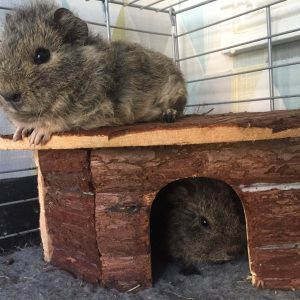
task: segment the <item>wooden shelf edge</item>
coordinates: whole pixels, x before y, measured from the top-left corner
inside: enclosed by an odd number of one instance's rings
[[[101,128],[89,131],[68,132],[53,135],[51,139],[46,145],[40,146],[31,146],[27,138],[22,141],[16,142],[12,141],[12,136],[0,136],[0,150],[28,150],[61,149],[96,148],[119,147],[127,147],[194,144],[228,143],[291,138],[300,137],[300,110],[292,110],[290,111],[260,112],[258,113],[232,113],[219,115],[205,116],[197,115],[184,117],[173,123],[163,123],[159,122],[135,124],[117,127],[111,127]]]
[[[228,127],[206,127],[202,128],[166,129],[155,130],[144,132],[129,133],[124,135],[110,138],[107,136],[95,134],[93,135],[85,135],[82,133],[79,135],[53,135],[50,141],[45,145],[34,146],[30,145],[27,138],[22,141],[14,142],[11,138],[5,137],[0,137],[0,150],[35,150],[58,149],[100,148],[117,147],[127,147],[173,145],[200,144],[223,143],[242,142],[279,139],[300,137],[300,128],[289,129],[274,133],[270,128],[250,128]]]

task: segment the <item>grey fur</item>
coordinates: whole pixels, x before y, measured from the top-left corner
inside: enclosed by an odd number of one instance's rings
[[[204,178],[191,178],[178,181],[165,188],[158,196],[156,206],[156,210],[161,200],[164,207],[165,220],[159,224],[157,232],[161,235],[160,238],[167,241],[165,247],[169,255],[182,263],[185,269],[193,271],[197,263],[202,262],[224,262],[235,258],[244,252],[246,245],[246,234],[245,221],[241,202],[233,190],[226,184],[219,180]],[[208,228],[201,226],[201,218],[205,218],[209,224]],[[156,212],[156,219],[160,218]],[[165,226],[165,233],[161,232]],[[164,218],[161,214],[160,219]]]
[[[89,129],[105,126],[111,126],[156,120],[163,118],[167,121],[171,121],[182,114],[186,101],[187,94],[183,77],[170,58],[160,53],[146,49],[139,45],[120,41],[109,43],[98,36],[94,36],[88,33],[87,24],[66,9],[60,9],[53,3],[39,1],[30,5],[19,8],[6,19],[0,62],[0,101],[1,105],[17,128],[13,139],[17,140],[29,135],[31,144],[47,143],[53,132],[66,131],[73,129]],[[51,56],[48,62],[40,65],[34,64],[33,57],[35,52],[38,47],[49,49]]]

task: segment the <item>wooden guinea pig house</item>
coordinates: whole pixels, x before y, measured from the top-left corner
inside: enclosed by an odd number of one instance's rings
[[[53,136],[48,144],[34,148],[38,172],[40,208],[40,228],[45,260],[92,282],[122,290],[128,290],[137,286],[141,288],[150,287],[152,282],[151,265],[151,253],[149,233],[151,205],[158,191],[169,183],[179,179],[196,176],[220,179],[234,188],[243,203],[247,226],[249,262],[253,286],[269,288],[300,289],[300,110],[261,113],[244,113],[209,116],[189,116],[170,124],[157,122],[102,129],[86,132],[66,133]],[[1,136],[0,149],[33,149],[26,140],[13,143],[11,136]]]

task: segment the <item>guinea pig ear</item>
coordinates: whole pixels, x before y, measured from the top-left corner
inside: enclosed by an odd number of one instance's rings
[[[56,27],[61,33],[66,43],[84,45],[88,37],[88,27],[86,23],[84,21],[77,17],[73,15],[73,13],[69,10],[65,8],[58,8],[54,13],[54,22]]]

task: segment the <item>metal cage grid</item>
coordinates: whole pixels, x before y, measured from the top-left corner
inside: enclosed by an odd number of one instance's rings
[[[224,102],[213,102],[202,104],[188,104],[187,107],[197,107],[211,105],[218,105],[234,103],[251,102],[270,100],[270,111],[275,110],[275,101],[278,99],[283,99],[300,97],[300,94],[296,94],[275,96],[274,91],[274,69],[300,64],[300,61],[289,63],[277,64],[273,65],[273,45],[272,40],[277,37],[286,35],[300,31],[300,28],[289,30],[274,34],[272,32],[272,15],[271,11],[272,7],[288,0],[278,0],[243,12],[203,26],[178,34],[177,22],[176,17],[177,15],[199,7],[207,5],[218,0],[206,0],[182,9],[177,8],[179,4],[191,2],[190,0],[181,0],[173,1],[172,5],[162,5],[168,0],[154,0],[152,3],[145,5],[140,4],[144,0],[132,0],[128,2],[115,0],[100,0],[103,4],[104,13],[106,22],[107,38],[111,41],[111,28],[135,31],[151,34],[172,37],[173,58],[177,65],[180,66],[180,62],[189,60],[194,58],[211,54],[258,42],[266,41],[268,56],[267,66],[238,72],[232,72],[220,75],[212,76],[208,76],[186,81],[187,84],[241,75],[263,71],[268,71],[269,79],[268,85],[269,93],[268,97],[253,98],[247,99]],[[220,48],[196,54],[191,56],[181,57],[179,51],[178,40],[182,37],[201,30],[218,25],[233,19],[250,14],[260,10],[265,10],[265,14],[267,29],[267,35],[262,37]],[[111,25],[109,11],[110,4],[114,4],[121,5],[125,7],[131,7],[143,10],[150,10],[159,13],[167,13],[170,15],[171,27],[172,29],[170,34],[163,33],[116,26]],[[99,23],[97,25],[104,25]]]
[[[213,106],[226,104],[265,101],[270,100],[270,111],[275,110],[275,100],[280,99],[296,98],[300,97],[300,93],[276,96],[274,92],[274,69],[282,68],[300,64],[300,61],[273,65],[273,40],[274,38],[298,32],[300,31],[300,27],[293,29],[276,33],[272,33],[272,7],[278,4],[289,1],[287,0],[277,0],[231,16],[182,33],[178,33],[178,29],[176,16],[183,13],[191,10],[221,0],[207,0],[194,4],[188,5],[191,0],[155,0],[148,4],[142,4],[144,0],[97,0],[102,2],[105,19],[105,23],[86,21],[89,24],[99,26],[106,27],[107,37],[111,41],[111,28],[168,37],[172,38],[172,46],[173,58],[176,64],[180,67],[180,62],[190,60],[199,57],[259,42],[266,42],[268,57],[267,66],[236,72],[229,72],[224,74],[211,76],[205,76],[186,81],[187,84],[198,83],[206,81],[213,80],[264,71],[268,71],[269,80],[268,81],[268,97],[253,98],[238,100],[209,102],[194,104],[188,104],[187,107]],[[267,30],[267,34],[265,36],[243,42],[212,50],[185,57],[180,57],[179,46],[179,39],[192,33],[206,29],[249,14],[265,9],[265,14]],[[131,7],[141,10],[148,10],[158,13],[169,14],[170,20],[171,32],[169,33],[112,25],[109,12],[111,5],[121,5],[124,7]],[[7,10],[13,10],[8,7],[0,7],[0,9]],[[186,7],[181,9],[179,5],[185,3]]]
[[[180,67],[180,62],[187,61],[199,57],[215,53],[258,42],[266,42],[268,58],[266,66],[235,72],[230,72],[221,74],[217,74],[213,76],[205,76],[186,81],[187,84],[190,84],[247,74],[263,71],[268,71],[268,96],[266,97],[243,99],[244,100],[220,101],[192,104],[188,104],[187,107],[215,106],[226,104],[247,102],[270,101],[270,110],[275,110],[275,100],[280,99],[295,98],[300,97],[300,93],[276,96],[274,93],[274,77],[273,73],[275,69],[296,65],[300,65],[300,61],[296,61],[287,63],[273,64],[273,39],[277,37],[286,35],[300,31],[300,27],[293,29],[276,33],[272,33],[272,7],[276,5],[288,1],[286,0],[275,0],[271,2],[222,19],[178,34],[177,21],[177,16],[181,14],[199,7],[205,7],[211,3],[221,0],[204,0],[196,4],[191,3],[191,0],[158,0],[148,1],[148,4],[143,4],[146,0],[98,0],[102,3],[105,22],[94,22],[86,20],[88,24],[104,27],[106,28],[107,38],[111,41],[111,29],[117,29],[131,31],[148,34],[161,36],[172,39],[172,46],[173,58],[176,64]],[[252,13],[260,10],[264,10],[266,19],[267,33],[265,36],[249,40],[245,42],[232,44],[228,46],[207,51],[193,55],[182,57],[179,50],[179,42],[180,38],[191,34]],[[120,5],[124,7],[130,7],[141,11],[146,10],[158,13],[169,15],[170,19],[170,33],[153,31],[127,27],[112,25],[109,12],[111,5]],[[10,170],[0,171],[0,175],[3,174],[18,173],[23,170]],[[14,9],[10,7],[0,6],[0,10],[10,11]],[[185,4],[184,8],[180,8],[180,4]],[[34,168],[24,170],[32,171]]]

